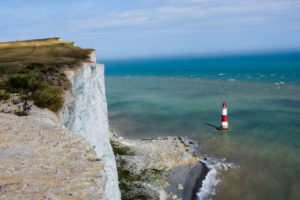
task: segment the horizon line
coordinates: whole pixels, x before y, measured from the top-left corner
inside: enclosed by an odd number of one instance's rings
[[[220,52],[216,52],[196,53],[174,54],[156,55],[131,56],[127,57],[118,57],[112,58],[114,57],[109,57],[105,58],[97,57],[97,61],[99,60],[104,61],[108,61],[129,60],[140,60],[153,59],[182,58],[210,58],[219,57],[240,56],[248,56],[255,55],[274,54],[295,53],[300,53],[300,48],[289,48],[285,49],[276,49],[258,50],[240,51]]]

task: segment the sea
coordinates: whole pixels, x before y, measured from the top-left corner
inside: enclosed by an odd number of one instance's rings
[[[203,182],[203,187],[199,188],[198,197],[203,200],[300,200],[300,51],[293,52],[284,52],[211,56],[180,56],[153,58],[106,60],[98,60],[105,64],[106,86],[110,128],[124,137],[134,139],[170,136],[180,136],[190,138],[198,143],[197,153],[207,164],[211,170]],[[215,128],[220,125],[223,100],[227,102],[229,131],[219,131]]]

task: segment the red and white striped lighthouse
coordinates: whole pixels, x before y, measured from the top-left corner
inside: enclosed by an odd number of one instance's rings
[[[227,105],[225,101],[224,100],[222,107],[222,119],[221,126],[216,129],[220,130],[228,130],[228,126],[227,115]]]

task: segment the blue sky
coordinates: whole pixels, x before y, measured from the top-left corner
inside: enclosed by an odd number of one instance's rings
[[[68,41],[75,41],[78,46],[97,49],[97,57],[104,59],[149,56],[180,55],[198,55],[220,53],[235,53],[251,51],[296,49],[300,49],[300,0],[127,0],[66,0],[62,1],[54,0],[0,0],[0,42],[27,39],[59,36]]]

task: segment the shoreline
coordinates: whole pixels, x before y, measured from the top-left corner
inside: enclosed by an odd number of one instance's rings
[[[119,180],[123,189],[134,186],[140,189],[132,188],[124,194],[129,198],[126,199],[137,198],[133,195],[141,194],[141,192],[150,199],[181,200],[189,199],[194,200],[198,199],[197,194],[200,190],[207,175],[210,170],[208,166],[192,153],[193,150],[189,142],[183,141],[181,137],[155,138],[151,139],[131,140],[125,139],[112,132],[111,133],[111,141],[116,157],[118,168]],[[124,178],[124,171],[127,177]],[[122,153],[120,150],[127,151]],[[127,185],[125,188],[123,184]]]
[[[206,178],[208,173],[209,173],[210,169],[208,167],[205,163],[201,162],[203,167],[202,168],[201,174],[200,172],[198,179],[197,177],[196,180],[196,184],[195,182],[194,187],[192,191],[192,198],[190,199],[194,200],[197,200],[198,198],[197,193],[198,195],[198,193],[202,187],[203,186],[203,182]]]
[[[197,200],[198,198],[197,194],[201,188],[203,183],[209,171],[209,169],[205,163],[201,161],[199,161],[193,166],[181,166],[173,169],[170,173],[168,177],[168,180],[170,184],[169,186],[164,189],[168,192],[174,194],[178,197],[183,199],[184,200]],[[184,188],[182,190],[178,190],[177,186],[180,182],[184,183],[182,188]]]

